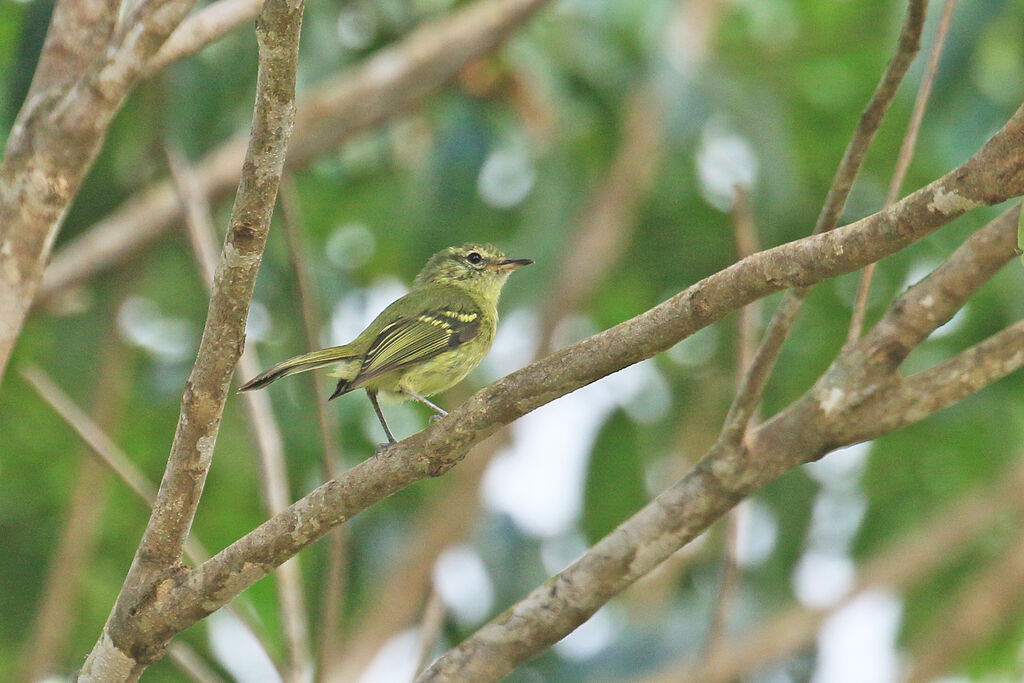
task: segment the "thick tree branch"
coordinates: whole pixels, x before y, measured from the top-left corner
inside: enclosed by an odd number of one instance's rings
[[[116,23],[119,3],[109,0],[61,0],[55,4],[49,27],[24,105],[14,126],[23,128],[39,104],[73,84],[86,70],[95,57],[107,46]]]
[[[302,99],[296,115],[295,130],[287,162],[290,169],[309,164],[314,158],[366,129],[414,107],[448,81],[471,60],[493,49],[547,0],[477,0],[445,18],[425,23],[394,46],[377,52],[361,66],[326,83]],[[55,254],[41,285],[40,298],[47,298],[60,289],[79,282],[118,263],[180,221],[183,215],[171,182],[162,180],[126,201],[123,206]],[[235,138],[207,155],[196,167],[197,179],[212,202],[224,196],[236,186],[246,144],[244,138]]]
[[[448,416],[311,492],[194,570],[179,572],[163,583],[138,619],[159,639],[182,630],[212,612],[339,523],[415,481],[443,473],[463,458],[468,449],[507,423],[563,395],[661,351],[741,306],[774,291],[809,284],[855,269],[901,249],[975,206],[999,202],[1024,191],[1024,108],[969,161],[884,211],[842,228],[757,253],[700,282],[649,311],[519,370],[478,392]],[[506,670],[564,636],[608,599],[706,527],[744,495],[801,462],[816,458],[842,442],[826,406],[818,399],[819,387],[752,433],[750,452],[716,449],[688,475],[620,529],[506,616],[531,631],[527,642],[507,637],[500,619],[484,629],[458,657],[474,672],[481,642],[491,642],[496,647],[481,659],[488,663],[484,677]],[[450,653],[430,670],[432,676],[450,666],[463,670]],[[1003,363],[1004,374],[1014,369],[1011,363]]]
[[[0,377],[4,369],[32,302],[55,239],[70,204],[99,149],[110,122],[141,75],[144,64],[188,12],[195,0],[145,0],[131,12],[109,43],[87,70],[55,75],[66,68],[80,67],[97,47],[93,39],[71,38],[72,33],[80,32],[94,9],[61,11],[55,19],[67,22],[55,27],[52,35],[69,38],[69,64],[59,64],[58,42],[51,43],[52,51],[44,55],[44,72],[35,93],[24,105],[11,131],[0,170]],[[97,9],[99,34],[104,37],[109,29],[111,7]]]
[[[1000,476],[995,487],[987,486],[968,493],[939,510],[923,524],[889,541],[861,566],[854,586],[834,604],[825,609],[795,607],[779,615],[768,615],[763,624],[752,632],[729,640],[712,656],[698,662],[684,661],[664,667],[661,671],[638,678],[633,683],[729,683],[811,645],[824,620],[869,590],[880,588],[905,591],[931,573],[950,562],[1009,510],[1020,511],[1024,505],[1019,489],[1024,483],[1024,462],[1019,461]]]
[[[134,680],[151,661],[161,656],[172,634],[151,631],[145,627],[143,614],[158,595],[186,571],[180,560],[210,465],[229,381],[244,345],[244,328],[256,275],[269,228],[294,117],[294,96],[303,0],[266,0],[256,27],[260,67],[250,143],[225,245],[214,281],[207,320],[196,361],[186,387],[174,441],[152,515],[102,637],[87,660],[80,675],[83,680]]]

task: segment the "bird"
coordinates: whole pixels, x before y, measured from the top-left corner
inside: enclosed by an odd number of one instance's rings
[[[388,445],[396,443],[379,404],[377,395],[394,400],[416,400],[428,406],[441,418],[448,413],[427,398],[454,386],[480,364],[492,345],[498,320],[497,303],[509,275],[516,269],[534,263],[532,259],[506,257],[501,250],[489,244],[469,243],[446,248],[432,255],[414,280],[411,291],[388,306],[350,343],[297,356],[278,363],[241,386],[239,392],[260,389],[283,377],[333,365],[330,375],[339,378],[330,400],[360,388],[365,390],[388,440]]]

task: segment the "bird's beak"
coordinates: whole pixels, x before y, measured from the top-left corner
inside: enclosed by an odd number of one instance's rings
[[[535,263],[532,259],[506,259],[496,263],[491,266],[494,270],[503,271],[511,271],[524,266]]]

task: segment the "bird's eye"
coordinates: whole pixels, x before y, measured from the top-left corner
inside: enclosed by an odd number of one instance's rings
[[[479,253],[475,252],[470,252],[466,257],[466,259],[470,264],[477,265],[481,263],[483,259]]]

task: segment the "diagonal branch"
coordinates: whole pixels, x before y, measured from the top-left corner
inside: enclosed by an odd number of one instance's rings
[[[97,59],[86,69],[75,71],[96,48],[91,39],[82,43],[66,65],[59,64],[56,51],[46,54],[37,91],[24,105],[11,131],[0,170],[0,372],[1,376],[31,305],[54,242],[70,204],[99,149],[110,122],[141,75],[143,66],[187,13],[196,0],[145,0],[134,9]],[[55,19],[67,18],[67,33],[80,30],[91,14],[83,4],[83,16],[70,8],[65,16],[63,8]],[[106,35],[112,9],[108,7],[98,10],[98,34]],[[69,76],[46,75],[66,68]],[[53,36],[62,30],[55,24]]]
[[[188,17],[179,25],[145,66],[144,77],[150,77],[174,62],[197,53],[210,43],[245,23],[254,20],[259,14],[262,4],[259,0],[218,0]]]
[[[926,576],[951,561],[1009,510],[1021,510],[1023,503],[1019,490],[1024,481],[1024,461],[1019,461],[1007,468],[996,487],[982,487],[965,495],[938,511],[926,522],[888,542],[862,564],[854,586],[834,604],[824,609],[798,606],[778,615],[769,615],[763,624],[748,634],[731,639],[720,647],[716,655],[699,662],[681,661],[665,666],[661,671],[635,679],[634,683],[729,683],[811,645],[822,623],[830,616],[870,589],[885,587],[901,592],[909,589]]]
[[[206,616],[336,525],[413,482],[444,473],[464,457],[468,449],[513,420],[569,392],[662,351],[733,310],[774,291],[809,284],[856,269],[909,245],[971,208],[1024,193],[1024,107],[966,163],[884,211],[847,226],[754,254],[707,278],[643,314],[535,362],[480,391],[441,420],[316,489],[197,568],[177,572],[135,616],[138,627],[157,639],[168,638]],[[490,652],[485,659],[503,672],[565,635],[611,597],[692,538],[745,495],[803,461],[819,458],[842,440],[819,395],[822,384],[752,433],[750,450],[729,451],[717,446],[689,475],[626,523],[645,532],[614,532],[576,564],[508,613],[520,624],[529,622],[532,636],[513,651]],[[504,627],[494,622],[473,643],[478,644]],[[1001,366],[1003,374],[1014,371],[1016,364],[1008,361]],[[451,663],[451,653],[430,671]],[[601,586],[593,585],[592,577],[601,577]]]
[[[298,107],[294,133],[287,162],[289,168],[302,168],[323,152],[337,146],[369,128],[413,108],[455,76],[469,62],[494,48],[547,1],[543,0],[478,0],[446,17],[423,24],[392,47],[377,52],[357,68],[332,79],[304,97]],[[182,210],[169,180],[154,184],[125,202],[119,209],[58,252],[47,269],[40,293],[41,299],[115,265],[180,222]],[[237,185],[246,142],[239,137],[210,152],[196,167],[197,179],[212,202],[224,196]]]
[[[211,462],[229,381],[244,345],[244,329],[255,280],[269,228],[294,117],[294,96],[303,0],[266,0],[256,27],[259,50],[259,75],[250,142],[225,244],[215,277],[206,324],[195,364],[185,388],[177,430],[152,515],[116,603],[102,634],[82,669],[82,680],[128,680],[138,677],[150,662],[161,656],[169,639],[139,628],[140,615],[160,591],[186,571],[180,560]]]

